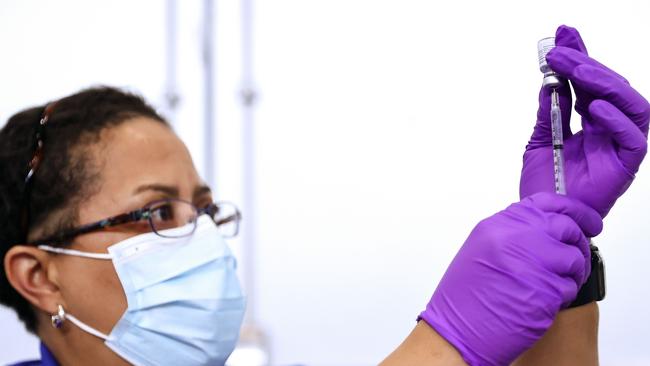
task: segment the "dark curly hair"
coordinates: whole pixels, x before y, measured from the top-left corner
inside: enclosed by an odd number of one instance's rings
[[[77,207],[80,201],[93,194],[98,187],[97,181],[101,169],[86,152],[89,146],[99,141],[101,131],[136,117],[147,117],[169,126],[167,122],[140,96],[110,87],[94,87],[57,100],[44,131],[44,142],[41,162],[31,180],[29,190],[26,195],[25,179],[29,169],[28,165],[35,152],[37,126],[48,104],[27,109],[12,116],[0,131],[0,256],[3,260],[8,250],[14,245],[28,243],[28,234],[38,228],[45,236],[72,227],[77,222]],[[0,273],[0,303],[14,309],[29,331],[36,333],[36,316],[30,304],[9,284],[4,268]],[[29,212],[29,223],[24,219]]]

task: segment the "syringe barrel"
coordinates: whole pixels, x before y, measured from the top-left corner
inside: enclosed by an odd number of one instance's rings
[[[552,138],[554,147],[559,146],[563,146],[563,129],[561,115],[561,111],[559,105],[552,105],[551,108]]]
[[[553,151],[554,165],[555,191],[559,194],[566,194],[566,186],[564,170],[564,164],[563,151],[564,147],[563,134],[562,118],[559,100],[559,96],[557,90],[553,90],[551,94],[551,110],[550,110]]]

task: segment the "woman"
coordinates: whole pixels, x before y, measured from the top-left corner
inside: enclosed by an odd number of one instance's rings
[[[205,334],[198,337],[218,337],[217,352],[235,341],[244,306],[234,271],[234,261],[223,240],[205,243],[205,236],[218,238],[217,226],[199,216],[212,217],[226,236],[235,234],[239,216],[230,204],[213,203],[209,188],[202,184],[185,147],[171,131],[167,123],[139,98],[113,89],[90,89],[46,107],[28,110],[13,117],[3,130],[3,171],[11,173],[3,181],[4,219],[10,220],[3,229],[3,244],[20,242],[33,244],[20,250],[13,246],[6,258],[5,270],[9,280],[20,292],[13,291],[3,280],[3,302],[15,308],[29,330],[37,333],[52,350],[74,344],[73,349],[88,349],[74,353],[55,354],[62,364],[90,364],[103,360],[111,360],[105,364],[117,364],[111,351],[105,347],[91,347],[85,333],[67,330],[64,320],[72,321],[99,338],[106,338],[108,346],[120,349],[123,357],[137,364],[140,356],[127,350],[142,339],[117,336],[116,322],[121,318],[120,327],[132,335],[137,327],[159,346],[175,346],[172,337],[181,337],[185,329],[175,329],[173,333],[156,337],[155,325],[143,323],[138,319],[143,308],[161,306],[163,311],[153,312],[158,322],[168,321],[190,307],[201,308],[186,325],[190,328],[192,321],[218,322],[222,325],[217,334]],[[69,242],[76,252],[56,256],[56,248]],[[19,178],[28,154],[33,154],[29,170],[21,182]],[[187,355],[192,355],[192,347],[201,347],[202,339],[190,340]],[[32,311],[28,304],[46,310],[54,316]],[[217,287],[212,283],[202,287],[201,280],[214,282],[215,277],[221,280]],[[159,263],[156,259],[172,257],[174,261]],[[129,244],[123,240],[135,236],[138,242]],[[189,272],[196,280],[189,285],[186,280]],[[173,355],[159,355],[173,363]],[[93,256],[86,253],[104,253],[104,257]],[[137,345],[138,349],[147,348],[147,342]],[[129,316],[123,316],[128,301]],[[111,244],[122,243],[122,250]],[[86,326],[81,319],[93,321]],[[56,328],[43,326],[51,322]]]
[[[4,258],[0,284],[0,301],[15,310],[28,329],[41,338],[42,365],[216,365],[223,364],[235,345],[245,305],[235,273],[236,264],[223,238],[235,234],[240,216],[232,204],[213,202],[209,189],[201,181],[186,148],[163,119],[139,97],[111,88],[94,88],[14,115],[0,133],[0,165],[4,174],[0,188],[0,252]],[[444,277],[412,334],[385,362],[389,364],[507,364],[541,338],[559,311],[572,302],[589,273],[588,237],[597,235],[603,225],[598,211],[577,200],[544,192],[528,196],[479,224],[466,241]],[[464,303],[463,296],[483,294],[480,302]],[[539,294],[534,301],[521,301],[532,293]],[[465,328],[473,323],[499,325]]]

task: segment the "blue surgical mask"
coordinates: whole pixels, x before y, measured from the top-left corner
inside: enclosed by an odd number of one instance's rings
[[[236,345],[245,309],[245,301],[236,273],[236,261],[213,221],[207,215],[198,217],[197,227],[192,235],[179,238],[166,238],[153,233],[138,235],[108,247],[108,254],[83,252],[75,250],[45,246],[38,247],[47,251],[90,258],[112,260],[125,293],[128,305],[125,312],[109,334],[103,334],[70,314],[65,314],[65,318],[87,332],[104,339],[106,345],[130,363],[143,366],[178,365],[223,365]],[[183,230],[178,228],[165,231]]]

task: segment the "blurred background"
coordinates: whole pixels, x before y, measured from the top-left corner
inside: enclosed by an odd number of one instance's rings
[[[242,0],[164,1],[3,0],[0,5],[0,126],[15,112],[101,83],[140,92],[168,118],[191,151],[198,168],[220,198],[238,203],[244,212],[243,235],[231,243],[240,259],[241,274],[250,300],[244,340],[267,352],[267,361],[238,361],[242,364],[338,366],[377,364],[407,336],[451,259],[474,225],[481,219],[518,200],[518,184],[522,153],[534,124],[542,76],[538,69],[536,43],[563,23],[579,28],[592,56],[627,77],[644,96],[650,96],[648,3],[635,1],[547,1],[534,4],[512,1],[369,1]],[[601,303],[600,346],[602,365],[650,365],[650,311],[650,283],[648,220],[650,216],[650,168],[645,163],[631,188],[606,219],[604,233],[596,239],[607,264],[608,298]],[[0,364],[38,356],[37,340],[26,333],[11,311],[0,308]]]

